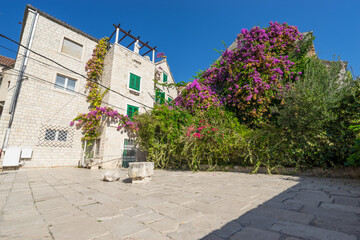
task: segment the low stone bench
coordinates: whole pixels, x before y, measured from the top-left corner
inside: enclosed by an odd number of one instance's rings
[[[154,171],[154,163],[152,162],[130,162],[127,174],[132,180],[132,183],[145,183],[150,181]]]

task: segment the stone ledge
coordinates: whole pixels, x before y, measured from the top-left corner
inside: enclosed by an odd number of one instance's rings
[[[328,169],[316,168],[303,170],[289,167],[280,167],[272,172],[274,174],[290,175],[299,176],[313,176],[322,177],[343,178],[360,178],[360,167],[343,167]],[[227,166],[221,166],[211,167],[207,165],[201,165],[199,170],[205,171],[209,169],[213,169],[215,171],[223,171],[234,172],[251,173],[254,169],[254,167],[250,167],[234,166],[233,167]],[[268,173],[266,167],[260,167],[256,173]]]

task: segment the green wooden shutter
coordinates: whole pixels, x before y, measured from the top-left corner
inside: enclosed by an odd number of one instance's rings
[[[161,92],[160,95],[161,93],[160,98],[161,96],[160,100],[160,104],[164,104],[165,102],[165,92]]]
[[[131,105],[127,105],[127,114],[130,119],[132,119],[134,115],[138,115],[139,109],[139,107],[136,107]]]
[[[161,95],[160,97],[161,92],[157,89],[156,90],[155,101],[156,103],[160,103],[160,101]]]
[[[133,114],[133,106],[129,105],[127,107],[127,114],[129,118],[132,118]]]
[[[142,79],[138,76],[136,76],[135,87],[136,90],[140,91],[140,79]]]
[[[129,88],[139,91],[140,91],[140,79],[142,78],[134,74],[130,73],[130,79]]]
[[[173,99],[169,97],[168,98],[168,102],[171,102]]]
[[[135,78],[136,76],[134,74],[130,73],[130,79],[129,88],[130,88],[134,89],[135,87],[135,80],[136,82]]]
[[[163,73],[163,82],[167,82],[167,77],[168,77],[166,73]]]

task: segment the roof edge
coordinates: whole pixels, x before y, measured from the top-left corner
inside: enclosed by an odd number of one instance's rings
[[[58,19],[35,7],[30,4],[26,4],[25,15],[28,11],[30,9],[34,11],[38,11],[39,14],[61,25],[84,36],[88,38],[93,41],[97,42],[100,40],[74,27],[69,24]]]

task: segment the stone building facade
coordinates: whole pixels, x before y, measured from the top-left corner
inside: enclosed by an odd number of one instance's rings
[[[11,72],[10,70],[12,69],[15,63],[15,59],[10,58],[3,56],[0,55],[0,118],[2,113],[6,98],[9,85],[10,82]]]
[[[34,7],[27,5],[24,14],[23,25],[19,42],[28,48],[19,47],[8,90],[5,101],[3,113],[0,119],[1,140],[0,144],[2,148],[1,160],[3,164],[11,158],[19,158],[19,165],[25,167],[41,167],[76,166],[83,162],[84,152],[81,131],[68,125],[78,113],[88,113],[88,106],[85,89],[86,79],[85,65],[97,43],[97,39],[57,19]],[[126,115],[130,106],[139,107],[139,113],[145,112],[144,105],[149,109],[153,107],[155,99],[154,76],[157,67],[161,66],[168,75],[168,82],[174,82],[166,60],[156,63],[116,43],[111,45],[105,59],[104,72],[102,83],[122,95],[109,91],[104,97],[104,104],[112,107],[119,112]],[[103,132],[94,149],[98,165],[105,167],[104,161],[112,166],[121,165],[125,140],[128,134],[116,131],[115,124],[109,123]],[[130,74],[140,77],[140,89],[136,90],[129,88]],[[175,88],[167,91],[167,96],[173,98],[177,97]],[[23,77],[20,71],[26,66]],[[19,93],[16,98],[16,89],[20,89]],[[50,58],[46,59],[37,54]]]

